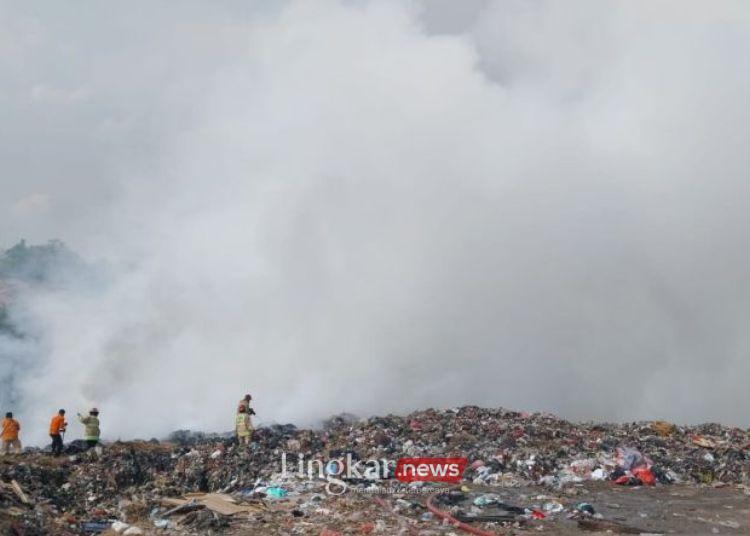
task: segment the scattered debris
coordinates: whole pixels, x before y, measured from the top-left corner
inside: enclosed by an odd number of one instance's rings
[[[580,503],[575,507],[576,511],[580,512],[587,515],[595,515],[596,513],[595,509],[594,508],[591,504],[583,502],[584,503]]]
[[[660,436],[664,437],[668,437],[672,435],[676,432],[676,427],[674,424],[664,421],[655,421],[651,424],[651,428]]]
[[[11,487],[15,494],[20,499],[23,504],[31,504],[31,502],[23,491],[21,487],[15,479],[11,481]]]
[[[33,534],[149,534],[158,529],[160,534],[252,533],[267,534],[379,534],[420,533],[440,535],[467,529],[474,534],[491,533],[503,528],[517,533],[555,530],[566,524],[582,529],[628,533],[644,519],[654,523],[654,497],[663,496],[666,505],[679,504],[668,490],[690,490],[719,497],[750,494],[750,434],[745,430],[712,424],[684,427],[660,421],[622,424],[572,423],[547,414],[531,414],[470,406],[447,410],[424,410],[407,415],[358,419],[348,414],[332,418],[319,430],[303,430],[287,424],[257,428],[250,448],[240,448],[229,434],[173,433],[168,441],[138,441],[107,444],[100,454],[70,445],[65,457],[53,458],[36,448],[0,459],[0,533]],[[388,470],[369,470],[345,480],[350,490],[338,496],[329,493],[327,479],[358,460],[418,457],[461,456],[469,459],[459,487],[448,489],[439,484],[398,482]],[[724,533],[742,530],[750,521],[738,505],[730,517],[714,516],[710,524]],[[670,523],[691,523],[700,516],[687,508],[662,515]],[[297,473],[297,455],[316,463],[324,473],[311,477]],[[281,473],[281,452],[289,456],[289,473]]]

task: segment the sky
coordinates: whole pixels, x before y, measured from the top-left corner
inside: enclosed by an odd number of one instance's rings
[[[136,2],[0,1],[0,245],[61,239],[90,263],[107,266],[107,285],[80,276],[66,288],[24,289],[13,306],[14,320],[31,336],[27,349],[0,345],[0,359],[17,366],[18,413],[28,422],[28,439],[43,440],[47,420],[57,408],[100,408],[105,438],[152,437],[177,429],[229,430],[236,402],[246,391],[254,394],[258,421],[310,424],[342,410],[364,415],[467,404],[547,411],[572,419],[716,421],[747,426],[750,331],[747,320],[750,231],[750,5],[743,1],[440,1]]]

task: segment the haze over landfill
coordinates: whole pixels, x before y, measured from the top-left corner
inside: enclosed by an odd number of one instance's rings
[[[444,1],[387,1],[118,3],[0,2],[0,248],[60,238],[92,268],[65,275],[65,284],[22,287],[11,306],[12,321],[27,337],[21,342],[0,336],[0,382],[14,381],[28,444],[46,439],[45,423],[57,408],[101,408],[105,439],[162,436],[175,429],[229,431],[238,396],[252,392],[259,421],[309,424],[342,410],[362,415],[469,404],[549,411],[570,419],[710,421],[748,426],[750,215],[750,6],[747,2],[625,1],[540,2]]]

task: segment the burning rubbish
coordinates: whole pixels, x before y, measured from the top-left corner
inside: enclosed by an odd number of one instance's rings
[[[457,531],[491,535],[501,527],[512,527],[515,533],[585,529],[629,533],[665,531],[676,524],[696,523],[703,530],[741,533],[750,519],[732,504],[745,499],[750,469],[750,435],[747,431],[712,424],[688,427],[650,423],[612,424],[572,423],[544,414],[527,414],[505,410],[464,407],[456,409],[419,411],[404,417],[330,418],[320,430],[298,429],[290,424],[255,428],[250,446],[240,445],[233,436],[176,432],[168,440],[108,443],[100,452],[78,443],[67,444],[60,458],[33,448],[0,459],[0,528],[7,534],[152,534],[201,534],[245,530],[260,534],[321,534],[322,526],[331,534],[393,534],[414,530],[421,534],[446,534]],[[440,477],[415,479],[421,462],[448,471],[434,460],[457,460],[461,470],[456,482],[439,482]],[[702,494],[715,494],[727,503],[726,512],[698,515],[689,502]],[[399,478],[397,465],[406,461],[414,466],[406,478]],[[668,495],[675,512],[667,514],[663,503]],[[674,494],[687,497],[682,507]],[[303,460],[301,472],[293,462]]]

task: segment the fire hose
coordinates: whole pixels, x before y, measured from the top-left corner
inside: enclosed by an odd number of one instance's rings
[[[497,534],[493,532],[489,532],[472,526],[466,523],[460,521],[447,512],[439,509],[433,503],[434,495],[427,498],[426,505],[427,509],[434,515],[443,520],[444,520],[453,526],[465,532],[479,536],[497,536]]]
[[[449,513],[439,509],[432,504],[433,497],[429,497],[426,503],[427,509],[434,515],[440,519],[445,520],[454,527],[477,536],[497,536],[497,533],[485,531],[471,526],[458,520],[451,515]],[[381,497],[375,497],[374,499],[382,508],[390,510],[389,505]],[[325,533],[319,536],[327,536]]]

